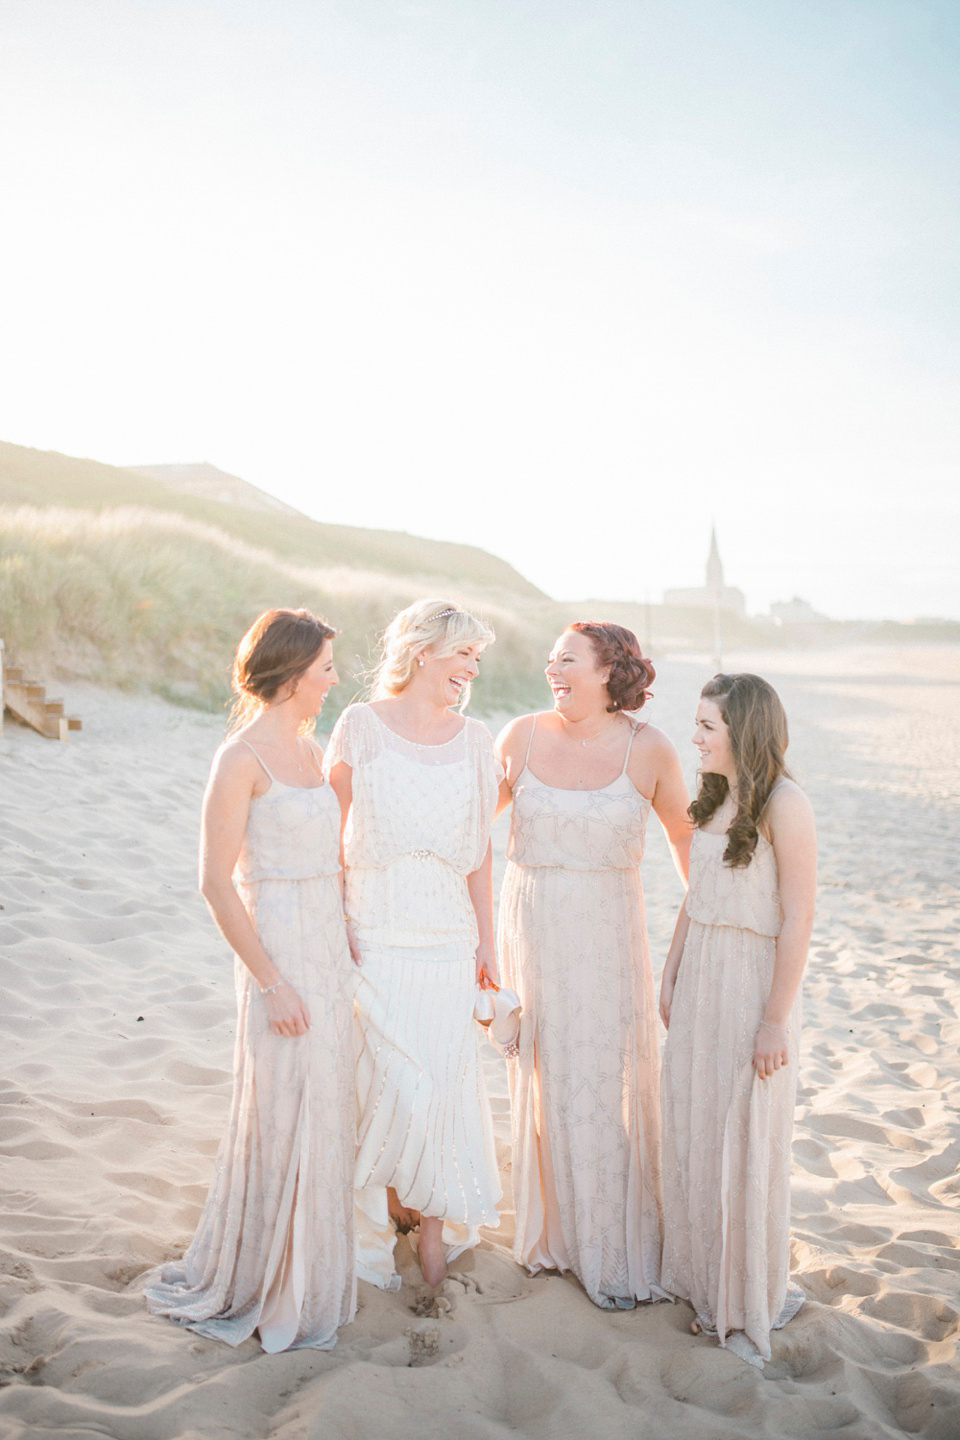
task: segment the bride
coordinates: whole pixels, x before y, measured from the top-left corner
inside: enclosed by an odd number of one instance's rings
[[[422,600],[399,613],[387,629],[370,702],[350,706],[339,719],[326,754],[329,779],[342,804],[347,928],[359,972],[357,999],[358,1039],[357,1275],[386,1289],[400,1286],[392,1258],[396,1237],[390,1215],[420,1228],[418,1255],[425,1281],[439,1286],[451,1258],[478,1241],[477,1227],[499,1225],[496,1205],[500,1195],[489,1105],[479,1065],[473,1015],[477,987],[495,983],[490,829],[497,804],[498,770],[490,734],[482,724],[463,715],[482,651],[495,637],[475,616],[444,600]]]

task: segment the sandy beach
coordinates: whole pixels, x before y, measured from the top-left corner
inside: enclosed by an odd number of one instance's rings
[[[814,802],[821,838],[819,908],[805,986],[805,1029],[793,1169],[794,1272],[810,1299],[793,1324],[773,1337],[773,1360],[760,1372],[689,1332],[690,1308],[666,1303],[628,1313],[598,1311],[570,1277],[527,1277],[511,1260],[509,1116],[504,1061],[484,1047],[506,1195],[501,1224],[447,1281],[438,1304],[425,1307],[418,1269],[405,1241],[398,1248],[405,1284],[391,1295],[360,1285],[360,1312],[331,1351],[264,1355],[253,1340],[234,1351],[147,1314],[138,1276],[185,1248],[200,1212],[228,1103],[234,1015],[231,961],[195,888],[200,795],[224,721],[142,697],[66,686],[67,708],[83,717],[84,731],[67,745],[50,742],[8,721],[0,741],[0,908],[3,1194],[0,1210],[0,1435],[151,1440],[216,1436],[402,1440],[424,1437],[629,1440],[743,1440],[747,1437],[960,1438],[960,1136],[956,1120],[960,1086],[960,888],[960,651],[950,647],[724,657],[727,669],[757,668],[778,686],[792,723],[791,768]],[[685,659],[661,665],[649,717],[676,741],[693,784],[692,714],[709,665]],[[655,969],[661,964],[682,892],[655,822],[644,867]],[[507,825],[499,821],[495,839],[501,868]]]

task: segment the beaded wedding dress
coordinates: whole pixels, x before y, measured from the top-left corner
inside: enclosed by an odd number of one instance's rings
[[[265,1351],[334,1345],[338,1327],[352,1320],[356,1306],[353,1221],[354,1087],[352,1038],[354,969],[348,952],[339,885],[339,805],[330,786],[292,787],[272,778],[269,790],[251,801],[248,825],[233,880],[269,956],[307,1006],[312,1028],[302,1037],[279,1037],[270,1032],[265,1006],[251,973],[238,958],[233,961],[238,1012],[231,1108],[212,1183],[194,1239],[181,1261],[160,1267],[145,1289],[149,1308],[204,1335],[236,1346],[257,1331]]]
[[[535,723],[524,767],[514,788],[513,817],[499,916],[499,948],[505,983],[517,989],[523,1005],[519,1059],[510,1066],[513,1139],[513,1179],[516,1214],[515,1259],[532,1271],[547,1268],[573,1271],[594,1303],[607,1309],[659,1297],[661,1234],[658,1037],[640,869],[650,804],[626,775],[631,745],[641,725],[632,729],[621,773],[609,786],[590,791],[561,789],[544,784],[529,767]]]
[[[386,1289],[400,1286],[392,1258],[396,1237],[387,1212],[387,1186],[394,1188],[402,1205],[442,1219],[447,1261],[477,1242],[479,1225],[497,1226],[500,1193],[489,1104],[479,1062],[474,1011],[477,926],[466,879],[485,859],[498,791],[498,768],[489,731],[471,718],[447,744],[418,746],[391,730],[370,705],[357,703],[342,714],[327,749],[327,772],[341,760],[352,767],[352,805],[344,835],[347,914],[363,956],[357,991],[357,1274]]]
[[[761,834],[749,866],[735,869],[722,862],[728,836],[697,829],[693,838],[687,908],[690,922],[674,993],[663,1067],[663,1106],[665,1233],[662,1283],[671,1293],[691,1301],[703,1328],[755,1365],[770,1358],[770,1331],[788,1322],[804,1302],[803,1291],[789,1282],[791,1141],[797,1088],[800,1000],[795,1003],[789,1022],[789,1064],[770,1078],[759,1080],[751,1063],[756,1035],[770,991],[781,913],[776,860],[772,846]]]

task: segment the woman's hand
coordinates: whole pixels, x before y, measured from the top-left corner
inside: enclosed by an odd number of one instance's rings
[[[659,1012],[665,1028],[669,1030],[670,1020],[675,989],[682,961],[684,947],[689,925],[689,918],[685,903],[679,909],[673,937],[664,965],[662,973],[659,1006]]]
[[[675,986],[675,976],[668,975],[666,967],[662,977],[659,1002],[659,1013],[665,1029],[669,1030],[671,1008]]]
[[[789,1062],[788,1044],[789,1036],[787,1026],[773,1024],[763,1021],[758,1029],[756,1037],[752,1063],[759,1078],[764,1079],[772,1076]]]
[[[362,968],[363,964],[362,953],[360,949],[359,944],[349,923],[346,923],[346,932],[348,944],[352,961],[357,968]]]
[[[498,971],[492,946],[481,943],[476,949],[476,981],[483,988],[496,988],[498,984]]]
[[[292,987],[284,982],[277,989],[261,997],[266,1007],[271,1031],[274,1035],[290,1038],[305,1035],[310,1028],[310,1019],[306,1005]]]

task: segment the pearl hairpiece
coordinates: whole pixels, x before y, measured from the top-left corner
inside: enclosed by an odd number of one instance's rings
[[[461,613],[455,608],[448,608],[436,613],[429,618],[427,623],[432,623],[435,621]]]

